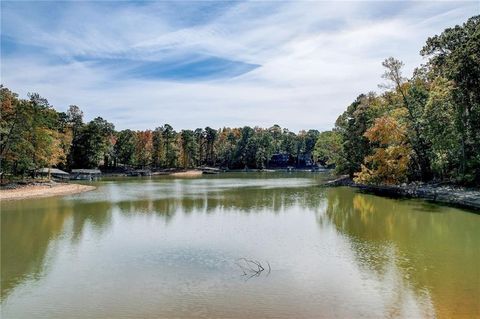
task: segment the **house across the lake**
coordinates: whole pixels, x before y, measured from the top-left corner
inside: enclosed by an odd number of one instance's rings
[[[286,168],[295,164],[295,160],[291,154],[286,153],[283,153],[279,154],[273,154],[269,162],[269,167],[274,168]]]
[[[310,168],[314,166],[313,158],[311,153],[305,153],[300,155],[299,154],[296,165],[299,168]]]
[[[297,157],[292,156],[291,154],[285,153],[279,154],[273,154],[269,162],[269,167],[272,168],[312,168],[315,164],[312,158],[311,153],[306,153],[302,154]]]

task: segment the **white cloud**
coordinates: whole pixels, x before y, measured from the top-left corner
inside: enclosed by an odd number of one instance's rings
[[[446,27],[464,22],[474,11],[477,4],[473,2],[459,3],[444,2],[440,3],[295,2],[247,2],[232,6],[200,24],[177,26],[172,10],[165,10],[165,3],[152,3],[140,6],[129,5],[100,7],[95,3],[84,3],[66,6],[52,24],[45,25],[37,21],[34,11],[2,10],[2,26],[7,36],[43,48],[38,52],[2,58],[2,83],[23,95],[28,91],[35,91],[46,97],[59,109],[65,109],[70,104],[77,104],[84,110],[88,119],[101,116],[113,122],[119,128],[146,129],[169,123],[177,129],[186,128],[254,125],[269,126],[276,123],[295,130],[305,128],[330,129],[336,118],[357,95],[373,90],[381,80],[381,60],[391,55],[405,61],[407,73],[422,62],[418,52],[428,36],[440,33]],[[198,54],[206,54],[230,60],[259,64],[259,68],[235,78],[204,81],[189,81],[145,80],[118,76],[118,70],[93,63],[75,61],[75,57],[86,56],[90,58],[111,57],[151,60],[169,59],[192,52]],[[45,50],[61,57],[61,61],[53,60]]]

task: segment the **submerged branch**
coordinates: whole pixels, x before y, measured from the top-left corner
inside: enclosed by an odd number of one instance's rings
[[[259,261],[245,258],[243,257],[244,258],[240,258],[234,263],[242,270],[243,274],[242,276],[247,276],[247,280],[253,277],[259,277],[265,269],[265,268]],[[268,271],[266,275],[268,276],[271,272],[271,268],[270,264],[267,260],[266,263],[268,266]]]

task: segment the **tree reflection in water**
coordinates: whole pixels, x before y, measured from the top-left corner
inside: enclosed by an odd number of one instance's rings
[[[48,269],[48,258],[54,258],[57,247],[55,243],[68,232],[73,245],[81,239],[86,225],[90,225],[94,232],[100,233],[106,229],[111,221],[111,204],[107,202],[97,202],[93,203],[83,202],[69,202],[60,200],[56,198],[46,198],[41,199],[3,203],[1,217],[1,296],[3,300],[14,287],[26,280],[39,280]]]
[[[140,214],[153,214],[164,219],[167,224],[177,213],[205,213],[239,211],[246,213],[260,213],[266,210],[278,213],[293,205],[302,205],[306,208],[318,203],[318,188],[268,188],[244,187],[219,189],[192,196],[171,196],[158,199],[153,196],[132,200],[111,201],[105,200],[86,201],[62,199],[57,197],[2,203],[1,228],[1,294],[2,301],[15,286],[26,280],[37,280],[43,277],[48,270],[48,258],[55,258],[58,241],[69,237],[72,245],[80,243],[87,224],[92,232],[100,235],[108,229],[112,222],[112,211],[117,208],[122,215],[128,218]]]
[[[213,180],[203,179],[188,181],[167,180],[151,181],[132,181],[106,184],[96,192],[86,193],[75,198],[52,198],[2,203],[1,224],[1,257],[2,301],[19,285],[45,277],[61,248],[69,249],[81,245],[84,239],[92,239],[100,243],[114,231],[116,221],[129,224],[137,221],[140,216],[147,216],[155,227],[162,227],[157,221],[164,221],[163,226],[183,230],[184,225],[174,224],[176,216],[196,217],[232,214],[254,217],[293,233],[276,235],[296,239],[298,229],[274,223],[282,221],[276,217],[295,212],[302,215],[291,215],[303,218],[316,217],[320,228],[318,232],[328,241],[330,234],[347,243],[347,260],[361,276],[369,277],[384,290],[388,309],[386,315],[392,317],[401,316],[405,303],[420,307],[419,313],[426,317],[433,316],[441,318],[458,317],[470,317],[474,314],[480,314],[478,292],[480,286],[479,257],[480,237],[478,231],[478,216],[455,209],[433,205],[420,201],[387,199],[360,193],[348,188],[327,189],[313,186],[304,179],[218,179]],[[312,260],[322,262],[319,256],[308,255]],[[259,214],[272,214],[274,219],[263,218],[268,216]],[[242,223],[248,219],[231,219]],[[138,249],[135,242],[129,249]],[[312,241],[319,240],[313,236]]]
[[[480,284],[480,250],[480,234],[478,230],[478,215],[465,213],[457,209],[439,206],[421,201],[389,199],[357,192],[349,188],[335,188],[327,190],[327,208],[324,214],[318,214],[318,221],[322,225],[329,221],[342,233],[347,236],[360,267],[369,271],[379,278],[385,278],[396,272],[397,284],[413,288],[418,298],[430,298],[437,318],[471,318],[473,314],[480,315],[480,299],[478,295]],[[392,314],[395,315],[395,304],[401,300],[392,300]],[[398,293],[398,299],[403,297]]]

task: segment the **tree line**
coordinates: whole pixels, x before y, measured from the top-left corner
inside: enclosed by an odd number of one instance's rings
[[[410,79],[402,75],[403,62],[390,57],[383,62],[385,83],[381,93],[369,92],[358,96],[337,119],[333,130],[321,132],[315,130],[301,131],[297,134],[277,125],[268,128],[252,127],[214,129],[210,127],[177,131],[168,124],[149,130],[140,131],[126,130],[116,131],[114,125],[99,117],[85,123],[79,106],[71,105],[66,112],[58,112],[39,94],[29,94],[27,99],[22,99],[5,87],[1,86],[0,156],[2,173],[24,175],[40,167],[57,167],[62,169],[130,166],[138,168],[188,168],[202,166],[218,166],[228,168],[266,168],[273,154],[288,154],[298,165],[300,158],[313,155],[313,161],[334,168],[340,174],[348,174],[358,182],[367,183],[395,184],[412,181],[443,181],[480,186],[480,16],[474,16],[462,25],[447,29],[439,35],[429,38],[419,54],[426,58],[426,63],[415,69]]]
[[[75,168],[94,168],[101,167],[106,169],[126,166],[134,168],[191,168],[201,166],[218,166],[228,168],[266,168],[272,155],[276,153],[290,154],[297,162],[302,155],[311,156],[319,134],[318,130],[301,131],[297,134],[277,125],[268,128],[252,127],[213,129],[209,127],[177,131],[168,124],[149,130],[135,131],[128,129],[116,131],[113,124],[100,117],[85,123],[81,109],[75,105],[70,105],[67,112],[58,112],[43,98],[37,94],[29,94],[28,99],[22,99],[3,85],[0,89],[1,97],[1,146],[2,172],[17,175],[24,175],[42,167],[56,167],[67,170]]]
[[[333,130],[321,133],[316,148],[316,154],[330,164],[335,166],[338,173],[348,174],[358,182],[365,183],[395,184],[412,181],[443,181],[466,184],[480,185],[480,16],[474,16],[462,25],[447,29],[439,35],[428,38],[420,53],[426,59],[426,63],[415,69],[411,78],[405,78],[402,73],[403,63],[391,57],[382,62],[385,69],[383,77],[387,82],[381,87],[386,89],[382,94],[371,92],[359,95],[337,119]]]

